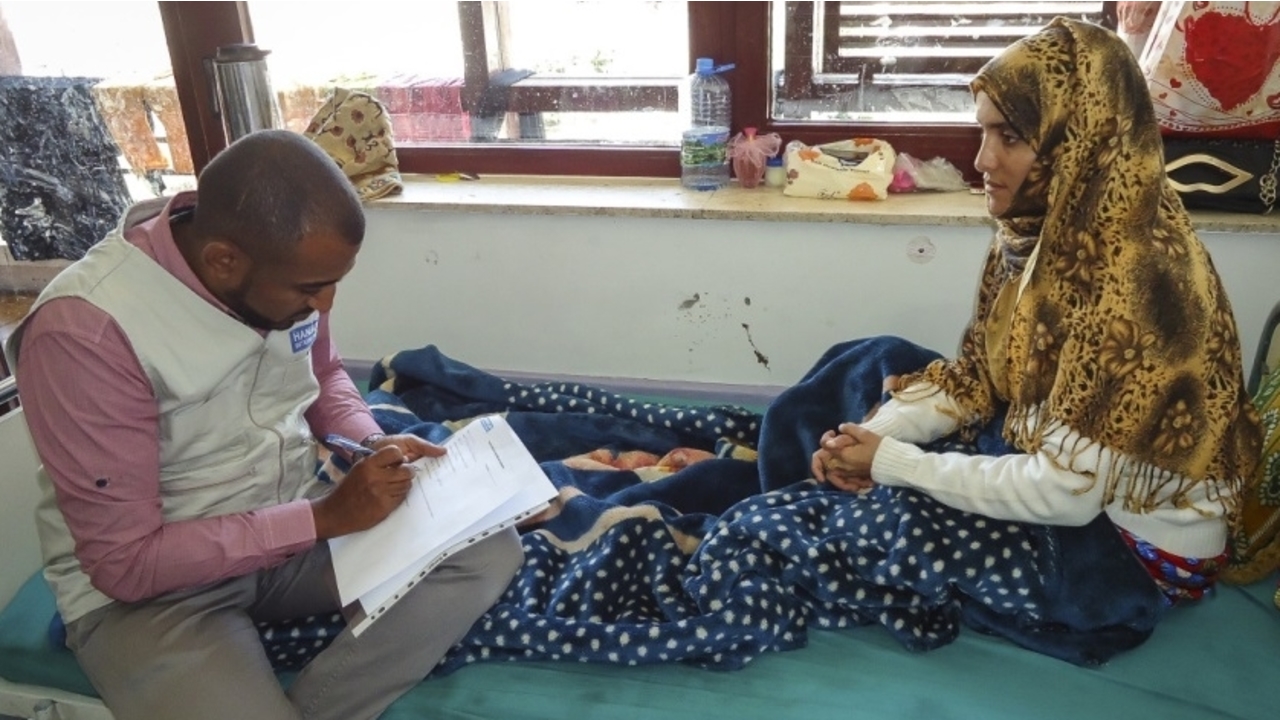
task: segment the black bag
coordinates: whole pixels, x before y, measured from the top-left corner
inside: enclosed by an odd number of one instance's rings
[[[1280,170],[1280,141],[1253,140],[1163,138],[1167,175],[1186,207],[1242,213],[1266,214],[1272,210],[1277,200],[1277,175]]]

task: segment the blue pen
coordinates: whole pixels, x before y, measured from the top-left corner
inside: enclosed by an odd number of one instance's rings
[[[329,434],[324,437],[322,442],[331,450],[345,452],[354,459],[361,459],[373,455],[376,451],[353,440],[344,436],[337,434]]]

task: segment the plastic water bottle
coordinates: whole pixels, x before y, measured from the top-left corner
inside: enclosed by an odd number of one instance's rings
[[[730,168],[728,155],[731,97],[729,84],[718,74],[733,68],[732,64],[715,67],[712,58],[697,58],[695,73],[681,86],[679,100],[681,116],[685,119],[686,128],[682,135],[680,159],[681,165],[681,182],[684,187],[697,190],[713,190],[729,184]]]

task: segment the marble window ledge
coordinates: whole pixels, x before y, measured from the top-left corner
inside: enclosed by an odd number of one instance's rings
[[[845,222],[884,225],[991,227],[982,196],[962,192],[891,195],[887,200],[862,202],[785,197],[778,188],[743,189],[735,185],[712,192],[686,191],[675,179],[511,176],[493,175],[474,181],[441,181],[430,175],[406,175],[404,193],[368,203],[369,208],[502,214],[677,218],[766,222]],[[1195,210],[1191,214],[1197,231],[1280,236],[1280,213],[1257,215]],[[27,262],[14,260],[0,238],[0,290],[39,286],[68,262],[58,260]]]
[[[991,227],[982,196],[964,192],[893,194],[885,201],[845,201],[787,197],[778,189],[762,187],[747,190],[736,185],[710,192],[685,190],[675,179],[517,176],[490,175],[475,181],[441,181],[430,175],[406,175],[404,193],[369,203],[369,207],[500,214],[573,215],[624,217],[648,217],[773,222],[846,222],[885,225],[958,226]],[[1254,234],[1280,234],[1280,213],[1257,215],[1195,210],[1191,214],[1197,231]]]

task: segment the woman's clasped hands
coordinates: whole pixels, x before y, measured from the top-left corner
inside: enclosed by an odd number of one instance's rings
[[[825,432],[819,442],[819,447],[812,456],[811,468],[815,478],[844,491],[862,493],[870,490],[874,484],[871,475],[872,462],[881,440],[880,436],[856,423],[848,422],[840,424],[837,429]]]

